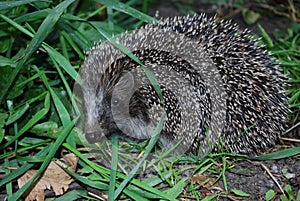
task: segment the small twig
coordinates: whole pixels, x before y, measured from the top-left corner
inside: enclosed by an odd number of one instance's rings
[[[275,7],[273,7],[267,4],[259,4],[260,6],[269,10],[275,14],[281,16],[287,17],[287,18],[292,20],[296,22],[300,22],[300,19],[297,18],[295,14],[296,12],[295,8],[291,6],[293,6],[294,5],[290,3],[290,4],[292,12],[293,13],[288,14],[283,12],[278,11]],[[288,1],[290,2],[290,0]]]
[[[291,12],[291,17],[293,21],[297,21],[296,14],[296,10],[294,6],[293,0],[288,0],[289,6],[290,4]]]
[[[104,196],[102,197],[91,192],[88,192],[88,194],[100,200],[106,201],[108,199],[106,195],[102,195]]]
[[[1,170],[3,168],[5,168],[9,170],[15,170],[19,169],[14,167],[0,166]]]
[[[300,126],[300,122],[298,122],[298,123],[294,125],[283,133],[283,134],[287,134],[288,133],[299,126]]]
[[[281,137],[280,140],[287,141],[296,142],[300,143],[300,139],[290,138]]]
[[[261,162],[252,162],[255,164],[261,165],[263,168],[275,183],[278,187],[284,196],[285,195],[286,195],[283,189],[280,184],[279,184],[277,180],[270,171],[268,167],[267,167]]]

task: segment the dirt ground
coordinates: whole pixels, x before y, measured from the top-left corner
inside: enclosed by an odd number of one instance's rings
[[[279,196],[281,192],[277,184],[276,185],[274,179],[277,180],[279,185],[283,187],[287,184],[291,185],[295,195],[300,188],[300,161],[299,157],[285,159],[255,162],[251,161],[240,161],[234,164],[234,171],[230,171],[226,173],[227,184],[229,192],[233,189],[238,189],[250,194],[252,195],[247,198],[243,198],[243,200],[265,200],[264,196],[268,190],[272,189],[277,193],[276,200],[280,200]],[[254,33],[260,33],[257,23],[261,24],[268,34],[272,37],[272,33],[281,29],[284,29],[289,22],[290,21],[286,18],[274,15],[262,15],[258,22],[250,26],[245,23],[242,16],[241,10],[237,9],[230,9],[208,4],[204,4],[197,1],[192,6],[197,13],[205,12],[209,16],[214,16],[217,12],[226,18],[230,18],[242,28],[247,28]],[[160,4],[148,10],[148,14],[152,16],[159,13],[159,17],[170,17],[180,15],[182,15],[179,10],[172,1],[162,1]],[[300,139],[300,130],[299,128],[283,137],[290,137]],[[239,198],[220,198],[217,200],[239,200]],[[219,181],[219,186],[224,187],[223,182]],[[275,178],[271,179],[270,173]],[[294,146],[300,146],[298,143]],[[270,174],[266,173],[269,171]]]
[[[235,164],[235,170],[232,172],[227,172],[226,175],[228,190],[237,189],[241,190],[252,195],[248,199],[244,198],[243,200],[264,200],[265,195],[268,190],[273,189],[278,195],[276,200],[279,200],[279,196],[281,192],[275,181],[277,181],[282,188],[287,184],[291,185],[293,190],[294,194],[300,189],[300,180],[299,176],[300,166],[300,161],[293,158],[287,158],[289,159],[266,161],[255,162],[245,161],[241,161]],[[290,175],[291,173],[291,178],[286,178],[287,174],[282,173],[285,168]],[[267,172],[268,170],[274,176],[275,180],[274,181]],[[225,198],[219,200],[229,200]]]
[[[242,16],[242,9],[234,9],[227,7],[209,4],[201,3],[201,1],[195,1],[192,6],[194,12],[198,14],[203,13],[209,16],[213,16],[217,15],[223,17],[221,18],[229,19],[233,20],[233,22],[238,24],[242,29],[246,28],[250,30],[254,33],[260,33],[257,25],[258,23],[265,29],[267,33],[272,33],[280,30],[285,28],[289,24],[289,19],[281,16],[275,15],[269,12],[265,15],[261,15],[257,22],[250,26],[245,23]],[[156,16],[160,18],[179,16],[183,15],[176,6],[171,0],[165,0],[153,7],[149,7],[148,12],[149,16]],[[269,35],[272,37],[272,34]],[[183,2],[185,1],[180,1]]]

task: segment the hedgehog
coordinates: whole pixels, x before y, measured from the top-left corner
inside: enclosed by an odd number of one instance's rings
[[[178,145],[178,151],[195,153],[200,155],[221,146],[234,153],[251,154],[266,150],[276,144],[281,133],[285,130],[288,119],[287,97],[285,89],[287,78],[269,52],[259,45],[257,40],[252,37],[250,31],[241,29],[229,20],[220,20],[216,17],[209,18],[204,14],[190,16],[181,16],[163,19],[145,25],[141,28],[115,37],[115,41],[125,47],[133,56],[124,53],[109,42],[101,42],[94,46],[88,54],[81,70],[83,102],[85,127],[85,137],[89,143],[99,142],[104,137],[116,133],[138,141],[150,139],[154,134],[159,121],[163,117],[163,128],[160,134],[159,143],[163,148],[169,149]],[[152,73],[152,80],[146,73],[147,69]],[[140,62],[134,60],[135,56]]]

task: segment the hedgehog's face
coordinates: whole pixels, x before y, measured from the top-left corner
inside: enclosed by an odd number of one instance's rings
[[[105,91],[101,86],[94,92],[95,96],[85,94],[84,99],[85,125],[85,136],[89,143],[99,142],[104,137],[108,137],[112,134],[122,134],[129,137],[140,139],[146,136],[142,136],[145,130],[145,126],[149,125],[149,119],[143,98],[139,91],[135,89],[133,76],[129,73],[121,76],[117,83],[110,83],[110,87],[105,87]]]
[[[89,93],[84,96],[84,105],[83,103],[85,122],[85,134],[86,138],[89,143],[94,143],[99,142],[101,141],[103,137],[108,136],[113,132],[117,132],[118,130],[117,126],[116,125],[113,120],[113,117],[111,111],[111,105],[108,97],[105,97],[104,93],[105,92],[96,90],[96,92],[97,93],[93,92]],[[96,94],[90,95],[93,93],[95,93]]]

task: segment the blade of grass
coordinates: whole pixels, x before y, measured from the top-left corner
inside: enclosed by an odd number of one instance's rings
[[[61,166],[64,170],[65,171],[74,178],[77,180],[75,181],[79,181],[84,184],[92,188],[99,189],[97,190],[107,191],[108,189],[108,184],[98,180],[96,181],[92,181],[94,180],[89,179],[85,176],[82,176],[73,172],[68,169]]]
[[[269,48],[275,47],[274,46],[274,44],[272,40],[261,25],[259,23],[258,25],[259,30],[260,28],[261,34],[262,36],[265,41],[265,42]]]
[[[4,57],[0,55],[0,67],[10,66],[11,67],[16,67],[16,64],[13,60],[6,57]]]
[[[38,147],[42,145],[50,142],[50,140],[45,140],[41,142],[30,146],[20,148],[15,151],[16,150],[8,152],[7,152],[4,154],[0,155],[0,160],[4,158],[6,158],[13,155],[24,152],[24,151],[32,149]]]
[[[157,175],[146,179],[142,181],[148,184],[150,186],[155,186],[163,182],[164,180],[165,182],[165,178],[169,178],[172,174],[172,171],[166,171],[168,172],[163,172],[162,175],[162,177]]]
[[[19,6],[27,4],[38,1],[51,2],[50,0],[20,0],[18,1],[12,1],[0,2],[0,11],[2,10],[9,9]]]
[[[209,159],[206,159],[199,165],[198,166],[193,172],[193,174],[197,174],[196,173],[201,175],[202,174],[208,170],[209,168],[215,164],[213,160],[208,158]],[[208,163],[207,165],[205,164]]]
[[[221,175],[223,179],[223,183],[225,191],[228,193],[227,181],[226,180],[226,174],[225,176],[227,161],[225,155],[223,158],[222,156],[222,161],[223,165]]]
[[[33,38],[34,36],[32,33],[17,23],[13,20],[12,20],[9,18],[1,14],[0,13],[0,17],[7,22],[13,26],[17,29],[29,36]]]
[[[168,189],[165,191],[163,191],[173,199],[175,199],[181,194],[183,190],[186,185],[186,180],[187,182],[188,178],[184,178],[182,179],[173,186],[172,188]]]
[[[64,36],[61,34],[59,37],[60,41],[61,49],[63,57],[67,59],[69,62],[69,56],[67,46],[67,44]]]
[[[213,195],[206,196],[203,200],[202,198],[201,201],[208,201],[219,200],[214,198],[217,198],[221,195],[218,193],[216,193]]]
[[[5,124],[6,125],[8,125],[14,122],[20,118],[29,108],[29,104],[25,104],[24,106],[16,111],[12,114],[10,115]]]
[[[66,17],[71,15],[65,14],[67,15],[63,15],[61,21],[60,19],[59,25],[67,34],[67,35],[73,42],[75,44],[79,46],[79,48],[73,47],[72,45],[72,47],[79,55],[81,59],[84,59],[84,55],[82,54],[82,50],[87,50],[91,48],[90,41],[89,41],[84,37],[82,37],[80,32],[76,31],[78,27],[73,25],[69,20],[66,20]]]
[[[11,74],[6,84],[3,88],[0,93],[0,103],[2,103],[3,99],[8,91],[11,85],[14,81],[17,75],[27,60],[39,47],[46,37],[51,33],[52,29],[64,11],[69,5],[75,1],[76,0],[66,0],[57,5],[55,8],[53,8],[51,13],[47,16],[30,42],[26,51],[23,58],[19,61],[16,67]],[[3,17],[3,15],[0,15],[0,17],[4,18]]]
[[[48,92],[46,91],[44,92],[39,95],[24,102],[24,104],[29,104],[29,105],[39,100],[40,100],[47,95]]]
[[[74,96],[75,96],[72,91],[62,71],[59,65],[55,62],[54,55],[52,55],[50,56],[60,76],[62,81],[63,81],[65,87],[70,100],[71,100],[71,102],[73,106],[73,108],[75,112],[75,114],[80,114],[80,109],[79,109],[77,104],[76,103]],[[80,82],[81,82],[81,78],[80,78],[79,74],[77,74],[78,76],[76,80]],[[65,67],[60,66],[64,69],[67,67]],[[78,84],[80,84],[79,82]]]
[[[57,198],[55,198],[55,201],[59,201],[74,200],[82,200],[83,196],[87,196],[88,195],[87,190],[73,190],[69,191],[65,193],[61,196]]]
[[[28,156],[20,157],[22,156],[17,156],[15,157],[19,160],[17,161],[25,161],[29,163],[33,163],[42,162],[45,160],[46,156]]]
[[[68,32],[68,34],[64,31],[61,32],[61,33],[64,38],[66,39],[69,44],[74,50],[78,55],[80,58],[80,59],[84,60],[85,56],[84,55],[81,51],[81,50],[72,39],[69,34]]]
[[[236,195],[244,197],[250,197],[250,194],[247,193],[241,190],[237,189],[232,189],[231,192],[232,192]]]
[[[25,14],[18,17],[13,20],[17,23],[19,23],[33,21],[34,21],[45,18],[46,17],[51,13],[51,9],[50,8],[46,8],[46,9],[36,11]]]
[[[20,88],[23,87],[25,87],[25,85],[34,80],[40,77],[41,74],[38,73],[34,75],[26,79],[26,80],[22,82],[17,84],[16,86]]]
[[[12,195],[12,191],[13,193],[12,188],[12,181],[11,181],[7,183],[6,184],[6,189],[7,197],[10,198]],[[10,167],[10,164],[8,158],[5,158],[4,161],[4,163],[6,167]],[[6,168],[5,171],[5,175],[7,175],[11,174],[11,172],[9,168]],[[10,199],[8,199],[9,201],[10,201]]]
[[[51,58],[53,60],[57,62],[72,78],[81,85],[82,81],[79,75],[74,68],[66,58],[53,48],[47,44],[43,45],[43,46]]]
[[[300,147],[292,147],[294,148],[290,148],[283,150],[271,153],[259,156],[248,158],[251,160],[274,160],[279,159],[286,158],[300,154]]]
[[[112,158],[110,174],[109,190],[108,197],[108,201],[112,201],[114,200],[114,196],[116,183],[116,176],[118,161],[118,139],[116,135],[113,135],[112,138]]]
[[[155,19],[151,17],[123,3],[117,0],[95,0],[95,1],[105,5],[106,7],[110,7],[114,9],[122,12],[132,16],[133,17],[141,20],[145,22],[153,22],[154,20]]]
[[[113,10],[111,6],[108,6],[106,10],[107,14],[107,16],[108,26],[110,30],[113,30],[114,28],[113,18],[114,18],[113,14]]]

